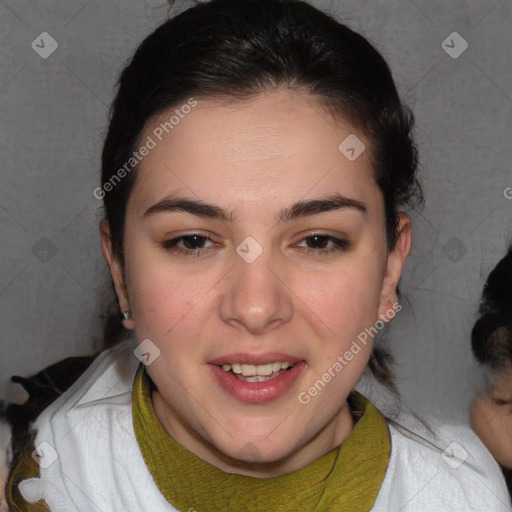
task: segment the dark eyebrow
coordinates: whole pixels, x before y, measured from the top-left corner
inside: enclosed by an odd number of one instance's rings
[[[197,216],[231,222],[235,220],[234,214],[220,207],[206,203],[202,201],[181,197],[177,198],[167,198],[160,201],[148,209],[144,214],[145,217],[162,212],[169,212],[180,211],[189,213]]]
[[[282,209],[278,215],[278,222],[288,222],[306,216],[338,210],[347,208],[351,208],[366,214],[367,210],[366,206],[361,201],[345,197],[339,194],[333,194],[323,198],[299,201],[295,203],[290,207]],[[157,213],[179,211],[185,212],[202,217],[221,220],[228,222],[233,222],[236,218],[233,212],[227,211],[220,207],[198,200],[182,197],[176,198],[167,198],[160,201],[151,207],[144,213],[144,217]]]
[[[348,208],[353,208],[365,214],[367,213],[367,207],[360,201],[343,196],[340,194],[332,194],[324,198],[296,202],[289,208],[284,208],[279,213],[278,222],[287,222],[299,218],[311,215],[333,211]]]

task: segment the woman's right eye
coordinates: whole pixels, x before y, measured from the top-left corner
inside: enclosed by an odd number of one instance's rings
[[[204,247],[205,242],[209,241],[216,245],[209,236],[198,234],[192,234],[188,235],[184,235],[162,242],[162,247],[171,252],[188,256],[198,256],[205,252]]]

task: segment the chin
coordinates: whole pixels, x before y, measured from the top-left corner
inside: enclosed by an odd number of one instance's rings
[[[288,436],[283,440],[274,438],[269,434],[265,436],[257,436],[251,437],[245,434],[241,436],[234,436],[226,442],[220,443],[214,445],[217,450],[232,461],[235,466],[238,463],[251,465],[256,464],[273,464],[282,461],[291,455],[296,447],[289,442],[293,440]]]

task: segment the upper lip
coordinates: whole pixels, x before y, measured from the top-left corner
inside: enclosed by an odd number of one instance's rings
[[[221,356],[209,361],[210,364],[218,365],[239,363],[242,364],[263,365],[275,362],[288,362],[293,364],[302,361],[303,359],[288,354],[273,352],[269,353],[254,354],[246,353],[238,353]]]

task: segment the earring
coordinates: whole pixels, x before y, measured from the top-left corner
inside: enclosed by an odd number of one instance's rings
[[[131,311],[125,311],[121,313],[122,320],[133,320],[133,315]]]

